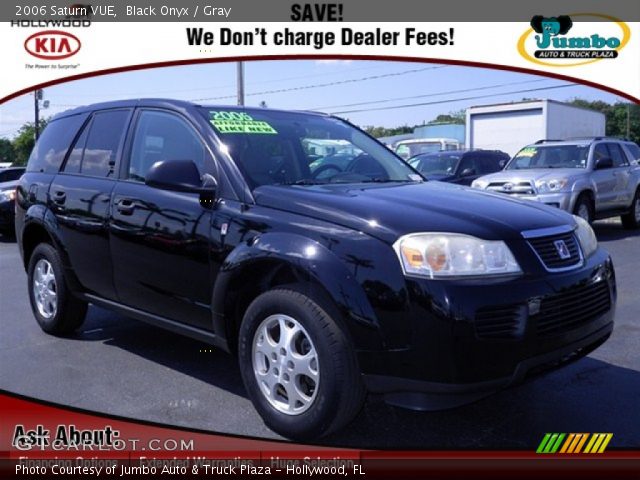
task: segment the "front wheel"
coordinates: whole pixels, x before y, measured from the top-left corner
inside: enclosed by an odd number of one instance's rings
[[[315,301],[295,290],[285,289],[275,289],[258,296],[247,309],[239,333],[239,361],[244,384],[255,407],[267,425],[276,432],[287,437],[301,440],[314,439],[335,431],[349,423],[359,411],[364,401],[365,391],[357,364],[353,348],[345,334],[327,312],[332,310],[321,301]]]
[[[84,321],[87,310],[87,303],[75,298],[68,289],[65,282],[62,263],[59,255],[55,248],[49,244],[43,243],[35,248],[29,262],[28,269],[28,282],[31,307],[38,323],[43,331],[56,335],[64,335],[74,332]]]
[[[629,211],[627,214],[621,216],[622,226],[627,229],[635,229],[640,228],[640,189],[637,190]]]
[[[592,203],[589,198],[586,194],[581,194],[577,200],[574,209],[574,214],[584,219],[589,223],[593,222],[594,215]]]

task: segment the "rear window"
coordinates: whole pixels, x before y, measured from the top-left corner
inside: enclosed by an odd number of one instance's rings
[[[72,116],[58,119],[53,121],[45,128],[31,153],[27,166],[27,172],[57,173],[64,158],[76,134],[86,118],[87,114],[80,114]]]

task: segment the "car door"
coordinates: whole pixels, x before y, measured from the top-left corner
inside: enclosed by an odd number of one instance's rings
[[[110,202],[122,149],[125,131],[131,116],[131,109],[115,109],[96,112],[88,119],[70,151],[61,171],[54,178],[50,186],[48,201],[50,210],[55,217],[58,231],[73,271],[84,289],[88,292],[109,299],[115,299],[115,290],[113,284],[108,229]]]
[[[192,160],[203,174],[207,171],[207,162],[213,162],[203,141],[189,121],[177,113],[156,109],[141,109],[136,114],[131,138],[127,141],[127,153],[121,179],[116,185],[112,199],[111,243],[114,277],[118,297],[121,303],[152,314],[202,327],[211,327],[211,279],[209,260],[209,244],[212,210],[201,205],[199,195],[165,190],[145,185],[145,174],[155,162],[163,160]]]
[[[595,202],[597,211],[609,210],[615,207],[614,199],[616,196],[615,188],[616,188],[617,179],[613,168],[595,169],[596,162],[600,159],[605,158],[610,158],[610,153],[605,142],[601,142],[594,145],[592,159],[592,178],[596,188]]]
[[[629,206],[635,193],[633,189],[630,190],[629,182],[632,168],[625,154],[618,143],[609,142],[607,145],[613,164],[613,170],[615,178],[614,195],[612,199],[612,207],[619,208],[625,208]]]

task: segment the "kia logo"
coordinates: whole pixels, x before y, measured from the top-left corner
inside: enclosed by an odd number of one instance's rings
[[[38,58],[48,60],[58,60],[70,57],[78,52],[81,47],[81,41],[74,35],[67,32],[55,30],[48,30],[36,33],[28,37],[24,43],[25,50],[31,55]]]

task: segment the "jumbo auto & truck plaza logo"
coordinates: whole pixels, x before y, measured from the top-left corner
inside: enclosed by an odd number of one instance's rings
[[[531,19],[530,26],[520,37],[517,47],[521,56],[534,63],[549,66],[564,67],[582,65],[606,59],[616,59],[628,42],[630,37],[630,29],[625,22],[610,16],[598,14],[574,14],[549,17],[537,15]],[[599,21],[576,21],[585,17]]]

